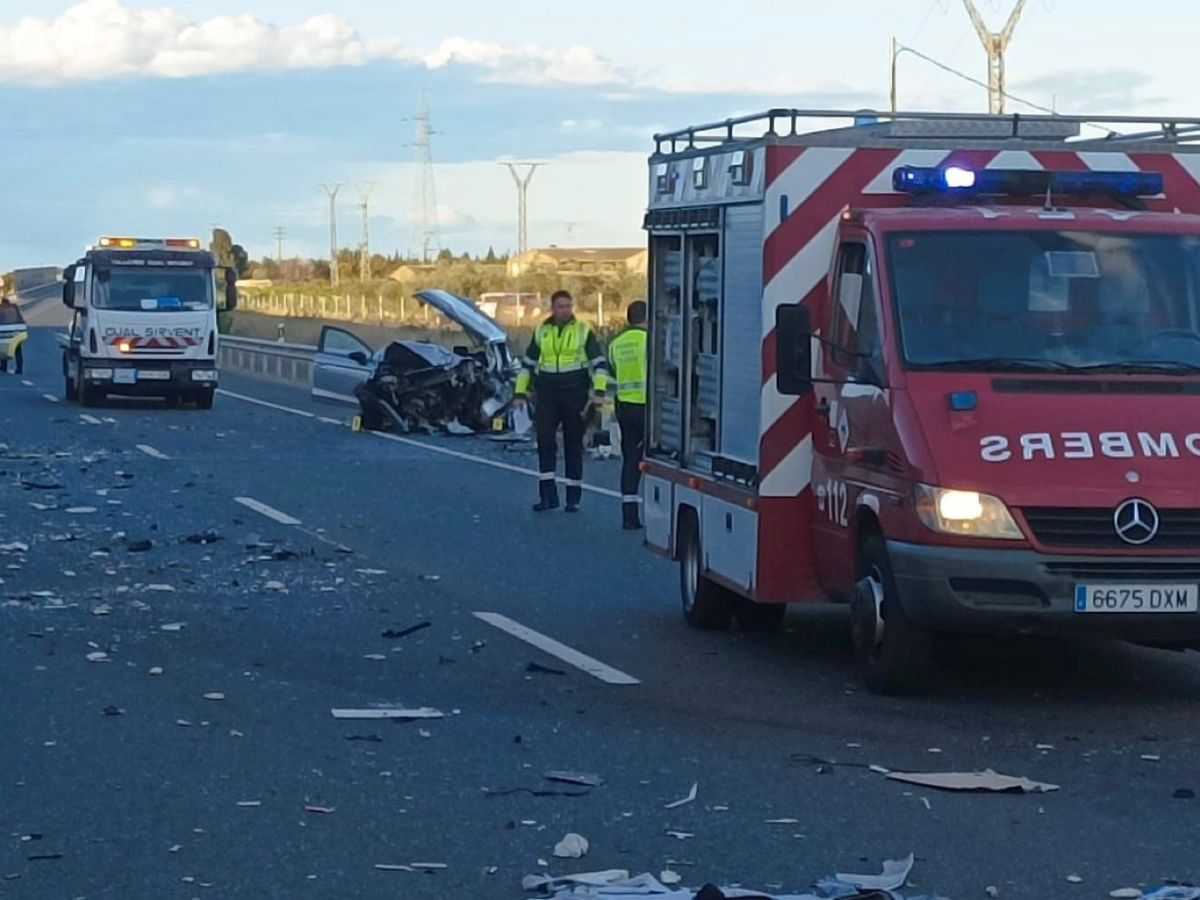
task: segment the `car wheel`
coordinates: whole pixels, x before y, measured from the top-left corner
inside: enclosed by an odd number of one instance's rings
[[[689,625],[699,630],[722,630],[729,626],[738,598],[730,591],[708,579],[703,573],[699,528],[694,515],[686,513],[681,520],[680,547],[679,560],[680,568],[681,599],[684,616]]]
[[[859,554],[859,578],[851,604],[852,638],[861,676],[867,687],[876,693],[891,694],[911,692],[923,686],[928,675],[933,653],[933,636],[912,622],[900,602],[884,539],[878,535],[865,539]]]

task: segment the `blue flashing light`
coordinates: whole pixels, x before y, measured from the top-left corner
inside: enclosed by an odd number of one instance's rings
[[[901,166],[893,172],[893,187],[897,192],[915,194],[1040,196],[1046,193],[1077,196],[1104,195],[1127,197],[1153,197],[1164,193],[1164,179],[1160,173],[1150,172],[981,169],[975,170],[959,166],[935,167]]]
[[[968,412],[975,411],[978,406],[978,397],[976,391],[960,391],[949,394],[949,405],[951,410],[955,412]]]

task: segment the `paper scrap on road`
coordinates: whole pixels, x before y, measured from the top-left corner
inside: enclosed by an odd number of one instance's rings
[[[90,662],[96,663],[109,661],[110,658],[108,653],[101,651],[93,651],[86,654],[86,659]]]
[[[904,886],[916,860],[912,853],[902,860],[888,860],[883,863],[882,873],[878,876],[837,873],[834,877],[838,880],[861,890],[894,891]]]
[[[13,542],[5,544],[0,544],[0,552],[9,553],[27,553],[29,549],[29,545],[21,542]]]
[[[589,843],[584,836],[574,833],[568,833],[554,847],[554,857],[576,859],[581,858],[588,852]]]
[[[1032,781],[1027,778],[1002,775],[988,769],[981,772],[967,773],[922,773],[888,772],[886,777],[895,781],[949,791],[1044,793],[1060,790],[1058,785]]]
[[[672,802],[665,805],[663,809],[675,809],[691,803],[696,800],[698,792],[698,783],[694,783],[686,796],[678,800]]]
[[[226,695],[221,692],[210,692],[204,694],[204,699],[211,701],[222,701],[226,699]]]
[[[412,720],[439,719],[444,718],[444,713],[433,708],[423,707],[414,709],[394,708],[365,708],[361,709],[345,708],[334,708],[330,710],[334,718],[341,719],[389,719]]]

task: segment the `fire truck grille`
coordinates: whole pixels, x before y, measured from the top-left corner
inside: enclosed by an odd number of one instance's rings
[[[1135,549],[1121,538],[1115,529],[1113,509],[1099,508],[1035,507],[1020,510],[1038,543],[1050,547],[1088,549]],[[1159,528],[1153,539],[1140,546],[1148,551],[1161,550],[1200,549],[1200,509],[1159,509]]]

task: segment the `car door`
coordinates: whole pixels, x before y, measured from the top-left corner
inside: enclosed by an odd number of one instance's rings
[[[313,367],[312,397],[346,403],[357,403],[355,388],[371,376],[374,365],[371,347],[346,329],[326,325],[321,332]]]

